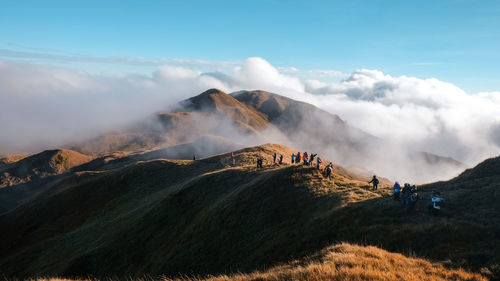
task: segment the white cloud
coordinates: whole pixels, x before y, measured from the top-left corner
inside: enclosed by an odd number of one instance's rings
[[[500,153],[500,92],[469,94],[452,84],[434,79],[422,79],[404,76],[394,77],[375,70],[360,69],[347,76],[337,71],[309,71],[310,79],[299,78],[293,68],[282,69],[276,68],[262,58],[253,57],[225,72],[201,72],[195,68],[169,64],[158,67],[152,76],[129,75],[117,77],[95,75],[73,70],[0,61],[0,151],[45,145],[59,145],[66,141],[89,134],[95,134],[141,118],[181,100],[213,87],[229,92],[245,89],[258,89],[270,91],[303,101],[309,102],[338,115],[351,124],[377,136],[386,141],[416,150],[423,150],[455,158],[473,164],[485,158]],[[343,76],[343,80],[335,82],[324,82],[321,75]]]
[[[298,69],[294,67],[277,67],[278,71],[284,73],[292,73],[299,72],[299,69]]]

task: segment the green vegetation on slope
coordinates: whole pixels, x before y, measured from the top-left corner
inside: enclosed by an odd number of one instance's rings
[[[265,145],[236,151],[237,167],[230,167],[230,154],[225,154],[196,161],[157,160],[133,163],[118,169],[77,173],[39,196],[36,200],[0,217],[0,266],[6,275],[22,277],[37,275],[66,276],[141,276],[145,273],[155,275],[164,274],[168,276],[218,274],[261,270],[315,253],[330,244],[341,241],[377,245],[385,249],[438,260],[451,259],[451,265],[460,265],[477,269],[498,263],[499,242],[497,226],[475,222],[474,215],[463,218],[450,211],[441,217],[432,217],[424,211],[424,201],[418,205],[419,211],[414,214],[404,214],[401,203],[391,200],[388,186],[376,192],[368,190],[366,182],[360,181],[342,169],[335,169],[334,183],[323,179],[315,168],[289,165],[257,169],[253,162],[260,154],[269,161],[273,152],[289,154],[291,149],[277,145]]]

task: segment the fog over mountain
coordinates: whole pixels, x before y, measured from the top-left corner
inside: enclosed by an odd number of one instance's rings
[[[46,148],[64,145],[69,142],[93,137],[143,119],[157,111],[165,111],[178,102],[202,92],[209,88],[218,88],[228,93],[243,90],[265,90],[315,105],[331,113],[338,115],[349,124],[380,138],[395,150],[385,152],[390,156],[393,151],[396,157],[400,150],[424,151],[447,157],[452,157],[469,165],[475,164],[483,159],[500,153],[500,93],[496,92],[469,94],[452,84],[434,79],[422,79],[404,76],[394,77],[377,70],[360,69],[354,72],[341,81],[328,83],[317,80],[303,79],[294,74],[295,68],[277,68],[261,58],[253,57],[247,59],[239,66],[227,72],[202,72],[178,66],[160,66],[149,76],[134,75],[118,76],[105,76],[64,68],[0,61],[0,153],[19,152],[34,152]]]

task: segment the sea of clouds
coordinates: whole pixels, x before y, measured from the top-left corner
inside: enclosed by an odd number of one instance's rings
[[[33,152],[52,147],[60,146],[72,141],[93,137],[144,118],[157,111],[165,111],[179,101],[198,94],[210,88],[218,88],[226,92],[242,90],[265,90],[310,103],[339,116],[350,124],[380,138],[386,143],[416,151],[420,150],[454,158],[472,166],[485,158],[500,155],[500,92],[467,93],[455,85],[435,79],[422,79],[404,76],[394,77],[377,70],[359,69],[348,75],[334,70],[308,71],[306,75],[298,75],[299,70],[292,67],[276,67],[259,57],[252,57],[224,72],[197,71],[192,67],[161,65],[150,75],[99,75],[73,69],[0,60],[0,153],[15,152]],[[321,78],[328,75],[342,78],[337,82],[325,82]]]

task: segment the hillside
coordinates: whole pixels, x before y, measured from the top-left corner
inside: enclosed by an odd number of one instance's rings
[[[11,164],[18,161],[30,156],[32,154],[19,154],[15,155],[11,155],[0,158],[0,167],[5,166],[3,165]]]
[[[70,150],[61,149],[59,150],[48,150],[28,157],[22,156],[14,158],[3,159],[4,165],[0,167],[0,188],[14,185],[26,182],[31,180],[34,178],[41,178],[55,175],[63,173],[74,167],[90,161],[92,158],[86,155]]]
[[[365,247],[342,243],[337,245],[326,247],[313,255],[281,265],[275,266],[263,271],[256,271],[245,274],[238,274],[211,276],[204,278],[189,278],[171,279],[167,277],[142,277],[137,280],[150,281],[186,281],[190,280],[201,281],[224,281],[233,280],[240,281],[261,280],[265,281],[296,280],[331,280],[348,281],[357,280],[361,281],[394,280],[409,281],[432,280],[437,281],[454,280],[458,281],[463,280],[474,280],[483,281],[487,280],[484,276],[468,272],[461,269],[455,270],[446,268],[439,264],[429,262],[425,260],[407,257],[400,254],[391,253],[372,246]],[[41,278],[37,281],[63,281],[63,279],[53,278]],[[84,281],[98,280],[84,278],[73,281]],[[111,281],[114,279],[106,279]]]
[[[269,124],[263,115],[241,103],[229,95],[217,89],[209,89],[201,94],[181,102],[184,110],[202,112],[207,112],[216,113],[223,116],[241,126],[258,129],[263,129],[268,128]]]
[[[345,166],[357,167],[375,174],[381,174],[399,180],[422,183],[455,177],[466,166],[450,158],[436,155],[427,152],[409,151],[396,147],[389,141],[380,139],[348,124],[337,115],[325,111],[310,104],[294,100],[280,95],[262,91],[239,91],[229,95],[217,89],[210,89],[200,94],[182,101],[176,106],[165,112],[158,112],[146,119],[131,125],[126,129],[111,132],[77,144],[69,145],[70,148],[86,154],[102,157],[115,153],[138,153],[191,143],[204,136],[217,136],[245,146],[251,146],[266,142],[281,143],[306,151],[322,151],[325,156]],[[398,162],[397,167],[386,164]]]
[[[62,179],[34,200],[20,206],[14,211],[0,215],[0,266],[7,276],[25,277],[32,275],[71,276],[141,276],[145,273],[156,275],[164,274],[174,277],[180,275],[230,274],[236,272],[249,273],[313,255],[327,246],[342,241],[374,245],[390,251],[411,254],[437,261],[449,261],[447,266],[460,266],[493,273],[499,261],[499,248],[498,225],[480,212],[471,212],[466,216],[454,211],[452,205],[438,218],[425,212],[425,197],[430,187],[422,187],[422,199],[417,206],[422,211],[412,214],[405,214],[400,202],[391,200],[389,187],[383,185],[377,193],[369,190],[366,181],[355,177],[347,170],[335,169],[333,181],[324,180],[315,168],[287,164],[277,168],[267,164],[275,152],[287,155],[296,150],[280,145],[264,145],[235,151],[236,167],[231,167],[231,158],[229,153],[198,160],[155,160],[134,162],[106,170],[78,172]],[[255,158],[265,157],[263,170],[255,167]],[[495,209],[498,204],[487,200],[482,209]],[[466,195],[456,197],[456,204],[468,201]]]
[[[79,166],[92,160],[89,156],[70,150],[58,149],[60,150],[48,150],[37,154],[31,155],[14,156],[3,160],[4,165],[0,165],[0,213],[11,210],[20,204],[27,201],[48,188],[54,183],[58,181],[61,175],[68,172],[74,167]]]
[[[293,144],[306,150],[323,150],[328,157],[346,166],[357,167],[365,171],[370,170],[380,174],[389,175],[395,179],[404,179],[411,182],[424,183],[440,179],[448,179],[456,175],[467,166],[451,158],[439,156],[428,152],[412,151],[400,151],[391,143],[369,134],[357,128],[350,125],[338,116],[320,109],[310,104],[298,101],[273,93],[258,90],[256,91],[241,91],[230,94],[236,99],[266,116],[270,123],[279,128],[290,140]],[[386,165],[398,161],[398,167]]]
[[[478,224],[487,225],[492,228],[496,237],[495,240],[498,240],[500,236],[500,203],[500,194],[499,190],[500,186],[500,157],[496,157],[485,160],[475,167],[467,170],[455,178],[449,181],[435,183],[426,185],[422,187],[422,191],[429,192],[432,190],[439,190],[444,198],[447,211],[453,211],[453,216],[471,220]],[[498,245],[489,250],[500,251]],[[479,257],[486,253],[482,253]]]
[[[337,115],[333,115],[310,104],[293,100],[279,95],[263,91],[240,91],[230,95],[236,99],[266,116],[270,123],[279,128],[284,134],[288,136],[293,143],[310,150],[317,147],[330,150],[334,152],[331,156],[341,162],[347,162],[348,159],[358,158],[367,155],[371,145],[376,145],[378,139],[360,130],[349,125]]]
[[[400,280],[404,281],[419,280],[487,280],[483,276],[460,270],[445,269],[442,265],[434,264],[424,260],[406,257],[399,254],[390,253],[375,247],[362,247],[343,243],[334,246],[326,247],[313,256],[291,262],[285,265],[273,267],[265,271],[246,274],[240,274],[211,277],[198,280],[215,281],[235,280],[239,281],[262,280],[337,280],[341,281],[364,280]]]

